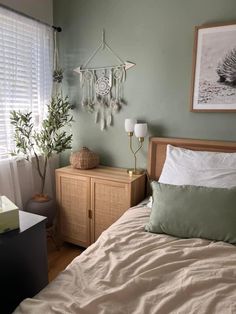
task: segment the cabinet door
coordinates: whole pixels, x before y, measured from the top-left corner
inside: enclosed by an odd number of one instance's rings
[[[97,179],[91,178],[91,185],[92,189],[91,194],[92,223],[92,242],[96,241],[100,234],[119,218],[130,206],[130,184],[116,182],[107,180]]]
[[[90,233],[89,220],[88,215],[90,207],[90,178],[85,177],[81,176],[75,176],[62,174],[58,174],[57,179],[57,199],[59,206],[59,217],[60,233],[63,239],[63,240],[86,247],[90,244]]]

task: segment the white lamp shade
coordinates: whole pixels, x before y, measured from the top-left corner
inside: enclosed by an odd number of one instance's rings
[[[126,119],[125,120],[125,131],[128,132],[132,132],[134,131],[134,127],[137,122],[137,121],[136,119],[128,118]]]
[[[137,123],[139,124],[135,124],[134,130],[135,136],[139,138],[140,137],[145,137],[147,134],[147,123]]]

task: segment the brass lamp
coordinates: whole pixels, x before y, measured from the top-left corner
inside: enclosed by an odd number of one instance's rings
[[[129,119],[125,119],[125,131],[127,132],[129,139],[130,149],[134,157],[134,168],[130,169],[127,170],[130,176],[135,175],[141,174],[145,171],[141,169],[137,169],[137,158],[136,156],[138,152],[142,147],[143,145],[145,135],[146,137],[147,131],[147,123],[137,123],[137,120],[135,119],[127,118]],[[133,149],[133,145],[132,140],[134,133],[137,138],[138,138],[139,144],[138,148],[135,150]]]

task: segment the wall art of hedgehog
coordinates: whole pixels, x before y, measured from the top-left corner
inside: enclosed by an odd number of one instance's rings
[[[226,55],[222,61],[220,61],[217,67],[216,71],[219,76],[219,82],[220,82],[236,86],[236,47],[226,54]]]

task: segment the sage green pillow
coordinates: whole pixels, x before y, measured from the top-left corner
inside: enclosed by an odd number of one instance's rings
[[[187,185],[183,186],[178,186],[166,184],[162,184],[157,182],[152,182],[153,196],[153,203],[149,221],[144,230],[155,233],[164,233],[182,238],[203,238],[218,241],[223,241],[236,244],[236,188],[216,188],[196,186]]]

